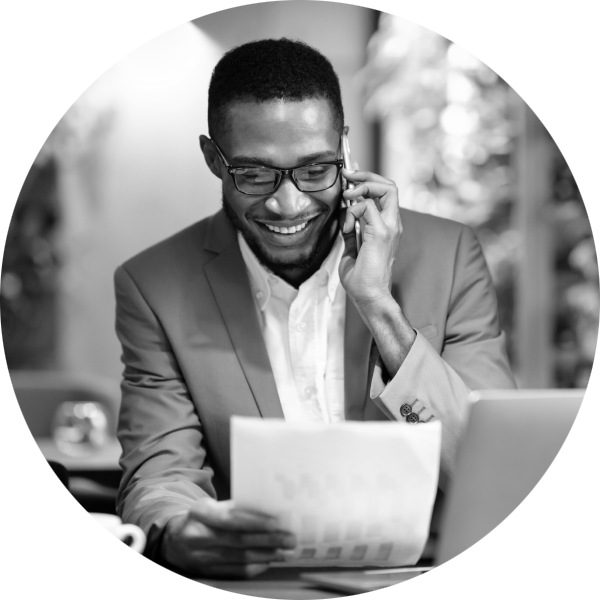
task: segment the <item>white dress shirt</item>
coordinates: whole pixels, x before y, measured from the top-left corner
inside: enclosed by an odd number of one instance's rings
[[[332,250],[319,269],[297,289],[273,273],[258,261],[242,236],[238,233],[239,246],[249,275],[252,292],[285,420],[292,422],[335,422],[344,420],[344,333],[346,294],[340,282],[338,270],[344,247],[341,235],[336,238]]]

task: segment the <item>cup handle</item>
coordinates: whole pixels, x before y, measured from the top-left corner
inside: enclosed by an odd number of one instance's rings
[[[137,526],[133,524],[121,524],[114,532],[119,539],[124,542],[127,541],[129,546],[138,553],[142,553],[144,550],[146,541],[146,537],[143,531]],[[132,541],[126,539],[128,538]]]

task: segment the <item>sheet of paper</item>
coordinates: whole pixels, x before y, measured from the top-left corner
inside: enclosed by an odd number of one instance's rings
[[[312,566],[398,566],[413,564],[419,559],[428,536],[430,519],[437,488],[441,439],[441,424],[437,422],[413,425],[402,422],[346,422],[334,424],[294,424],[279,420],[232,417],[232,497],[237,505],[271,514],[279,519],[281,528],[293,532],[298,542],[296,549],[288,553],[289,565]]]

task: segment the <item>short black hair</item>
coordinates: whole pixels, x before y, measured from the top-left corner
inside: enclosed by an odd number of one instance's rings
[[[224,55],[213,70],[208,92],[208,115],[209,135],[214,138],[224,131],[226,127],[227,108],[234,101],[264,102],[274,100],[299,101],[310,99],[326,99],[330,105],[335,129],[341,133],[344,125],[344,117],[339,80],[329,60],[319,52],[304,42],[282,38],[259,40],[244,44],[229,51]]]

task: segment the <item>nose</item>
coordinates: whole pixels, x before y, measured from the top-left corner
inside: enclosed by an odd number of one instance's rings
[[[290,177],[284,177],[276,191],[265,201],[267,209],[285,219],[293,219],[304,211],[310,206],[311,202],[310,198],[296,187]]]

